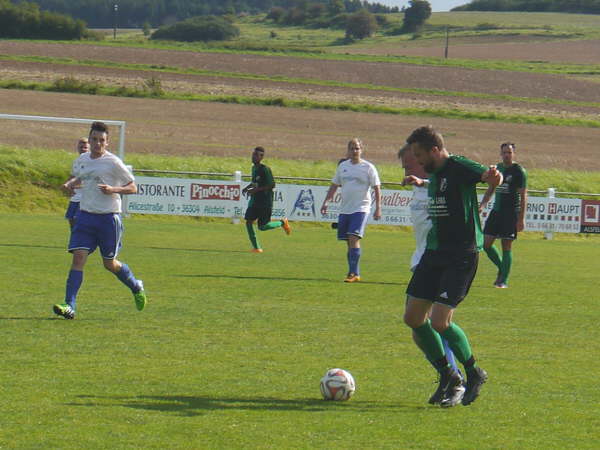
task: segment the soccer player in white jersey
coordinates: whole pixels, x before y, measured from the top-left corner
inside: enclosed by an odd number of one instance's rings
[[[75,219],[77,214],[79,210],[81,195],[78,188],[74,190],[75,193],[71,196],[69,204],[67,210],[65,214],[65,218],[69,220],[70,229],[72,229],[75,223]],[[82,136],[78,141],[76,148],[79,156],[84,153],[88,152],[90,148],[88,138]],[[73,163],[73,167],[71,173],[71,177],[68,181],[74,178],[73,172],[75,167],[75,160]]]
[[[339,186],[341,189],[341,203],[338,220],[337,236],[339,240],[347,240],[347,247],[348,273],[344,281],[349,283],[361,281],[360,272],[361,240],[364,235],[366,225],[371,208],[371,190],[373,190],[375,198],[375,210],[372,218],[378,221],[381,217],[381,184],[377,170],[373,164],[361,158],[363,147],[362,141],[355,138],[348,143],[348,160],[339,163],[336,172],[321,208],[321,214],[327,214],[328,202],[332,200]]]
[[[105,268],[116,275],[119,280],[132,291],[137,309],[141,311],[145,307],[147,300],[142,281],[137,279],[127,265],[116,259],[121,246],[123,227],[121,219],[121,195],[137,193],[137,187],[132,174],[118,157],[108,151],[108,128],[103,122],[93,122],[89,136],[90,152],[84,153],[74,163],[74,177],[64,182],[63,189],[72,194],[75,188],[81,188],[80,210],[70,238],[68,249],[72,254],[72,263],[66,283],[65,303],[53,305],[53,313],[72,320],[75,316],[77,294],[83,280],[83,270],[89,255],[99,246]]]

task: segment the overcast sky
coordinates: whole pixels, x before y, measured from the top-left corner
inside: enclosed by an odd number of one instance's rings
[[[431,5],[434,12],[441,11],[447,11],[454,7],[466,4],[470,2],[469,0],[428,0]],[[400,7],[408,5],[408,0],[373,0],[374,3],[379,3],[391,6],[396,6]]]

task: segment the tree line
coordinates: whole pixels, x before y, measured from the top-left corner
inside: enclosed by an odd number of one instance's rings
[[[536,12],[558,12],[569,13],[592,14],[600,14],[600,0],[474,0],[469,3],[452,9],[452,11],[513,11]]]
[[[111,28],[117,22],[118,27],[141,27],[145,22],[154,27],[166,24],[172,24],[192,17],[204,15],[247,14],[267,13],[273,7],[293,8],[298,7],[304,10],[308,4],[314,4],[318,3],[327,6],[331,3],[339,3],[336,0],[162,0],[36,0],[41,9],[58,13],[67,14],[75,18],[83,20],[91,27]],[[391,8],[380,3],[357,0],[340,0],[344,10],[351,13],[363,9],[376,13],[396,12],[399,8]],[[11,0],[13,4],[21,4],[23,0]]]
[[[65,40],[81,39],[91,37],[100,38],[89,31],[82,20],[76,20],[67,15],[55,13],[47,11],[42,11],[36,3],[22,2],[14,4],[7,0],[0,0],[0,38],[54,39]]]

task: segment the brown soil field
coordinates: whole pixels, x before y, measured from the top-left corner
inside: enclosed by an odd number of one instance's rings
[[[600,91],[597,84],[589,81],[570,79],[564,76],[498,71],[492,71],[387,63],[371,63],[347,61],[327,61],[284,57],[157,50],[153,49],[117,48],[97,46],[0,41],[0,54],[49,56],[161,65],[231,72],[284,76],[369,84],[408,88],[423,88],[456,91],[511,95],[518,97],[544,97],[569,100],[600,102]],[[0,66],[5,65],[6,61],[1,61]]]
[[[551,62],[556,63],[591,64],[599,64],[600,40],[543,40],[537,37],[515,39],[514,37],[482,36],[480,37],[471,37],[449,38],[449,57],[461,59],[481,59],[488,60],[492,59]],[[375,47],[344,48],[344,52],[360,54],[431,57],[444,57],[445,39],[414,40],[406,44],[382,45]]]
[[[448,149],[488,164],[497,162],[499,143],[508,140],[518,143],[519,161],[529,168],[568,168],[574,170],[600,170],[597,154],[600,129],[588,129],[510,124],[493,122],[435,119],[360,113],[307,110],[273,107],[261,107],[178,101],[122,98],[71,94],[0,90],[0,105],[3,113],[72,117],[127,121],[127,153],[179,155],[248,156],[252,147],[263,144],[268,150],[268,156],[287,159],[334,160],[344,153],[347,139],[357,136],[365,141],[367,149],[366,157],[376,163],[396,163],[396,151],[412,129],[431,122],[445,135]],[[61,148],[71,149],[76,139],[87,131],[87,127],[6,120],[0,120],[0,143],[26,147]],[[573,158],[573,150],[577,149],[577,157]]]
[[[255,97],[281,97],[291,99],[306,99],[323,102],[366,104],[403,108],[407,107],[457,109],[468,111],[492,111],[507,114],[541,115],[546,116],[597,119],[600,112],[600,107],[587,107],[472,98],[425,95],[354,88],[330,87],[277,82],[181,74],[172,74],[155,72],[37,63],[4,61],[0,67],[0,79],[10,79],[31,82],[51,82],[60,78],[72,76],[82,80],[116,86],[139,87],[151,76],[159,79],[163,88],[168,91],[214,95],[237,95]]]

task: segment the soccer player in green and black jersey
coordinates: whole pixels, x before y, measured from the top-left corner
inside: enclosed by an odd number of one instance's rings
[[[470,405],[478,396],[488,374],[476,364],[466,333],[452,320],[455,309],[467,294],[477,269],[479,251],[483,243],[475,184],[485,182],[492,187],[502,183],[502,175],[493,165],[488,168],[466,158],[450,155],[446,149],[441,135],[430,126],[415,129],[407,140],[417,160],[429,174],[428,199],[432,227],[428,234],[426,249],[415,270],[407,288],[407,298],[404,321],[416,334],[428,360],[434,364],[440,376],[440,383],[434,397],[441,393],[441,407],[451,407],[462,401],[462,405]],[[463,396],[461,388],[461,376],[448,364],[441,338],[446,339],[456,358],[463,364],[467,377],[466,389]],[[423,178],[413,177],[408,182],[418,186],[424,185]]]
[[[252,182],[242,190],[243,195],[251,195],[245,215],[246,225],[249,238],[253,247],[251,251],[255,253],[262,253],[263,251],[258,241],[253,223],[258,219],[258,229],[262,231],[266,231],[277,228],[282,227],[287,235],[291,234],[291,228],[286,217],[283,220],[271,221],[275,182],[270,168],[260,162],[264,159],[265,151],[263,147],[256,147],[252,154]]]
[[[496,166],[503,175],[505,181],[495,189],[495,198],[493,208],[485,224],[484,233],[484,249],[489,258],[498,267],[498,275],[494,283],[496,288],[507,288],[512,261],[512,243],[517,237],[517,233],[524,230],[524,216],[527,205],[527,173],[522,166],[514,162],[515,144],[508,142],[501,144],[500,154],[503,161]],[[494,192],[494,188],[489,188],[484,195],[480,207],[480,212],[486,206]],[[503,252],[501,259],[497,248],[493,245],[496,238],[501,239]]]

